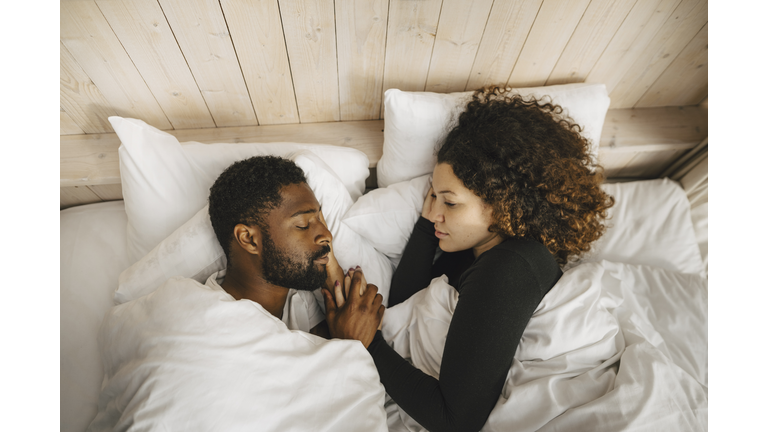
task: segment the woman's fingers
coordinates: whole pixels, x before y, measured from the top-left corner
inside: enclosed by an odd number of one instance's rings
[[[339,308],[344,306],[345,302],[345,297],[342,291],[342,289],[341,285],[339,281],[336,281],[334,286],[335,296],[336,303]]]

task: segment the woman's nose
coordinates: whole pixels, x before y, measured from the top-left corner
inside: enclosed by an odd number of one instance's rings
[[[431,222],[435,223],[436,222],[443,222],[444,220],[443,214],[440,210],[439,212],[438,204],[434,203],[429,213],[428,214],[428,218]]]

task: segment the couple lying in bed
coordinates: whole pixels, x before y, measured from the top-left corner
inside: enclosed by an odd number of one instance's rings
[[[601,178],[588,151],[588,142],[579,134],[580,128],[562,115],[562,108],[543,101],[527,100],[494,87],[478,91],[438,152],[431,185],[418,220],[392,280],[388,307],[399,304],[430,284],[432,278],[445,274],[459,295],[445,343],[439,379],[423,373],[393,350],[382,337],[380,328],[385,309],[376,286],[366,283],[363,268],[341,270],[332,253],[332,238],[319,205],[300,168],[290,161],[275,157],[256,157],[232,164],[211,187],[209,202],[210,221],[227,257],[227,269],[211,276],[206,285],[215,290],[224,291],[237,300],[246,299],[257,303],[292,330],[300,330],[330,339],[358,340],[367,348],[387,394],[406,412],[428,430],[479,430],[485,423],[500,394],[525,327],[540,302],[562,275],[561,266],[589,249],[604,231],[603,219],[613,200],[600,189]],[[321,286],[326,310],[325,316],[310,292]],[[290,304],[297,295],[304,299],[300,307]]]

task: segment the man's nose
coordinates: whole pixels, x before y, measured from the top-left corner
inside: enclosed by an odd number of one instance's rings
[[[318,223],[319,227],[319,231],[315,238],[315,242],[318,244],[329,243],[331,242],[333,237],[332,234],[324,224]]]

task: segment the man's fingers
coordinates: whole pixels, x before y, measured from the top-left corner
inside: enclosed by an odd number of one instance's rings
[[[364,301],[368,303],[369,304],[373,304],[378,294],[378,289],[376,285],[372,284],[367,284],[365,292],[363,297]]]
[[[321,290],[325,301],[326,311],[326,318],[330,317],[331,315],[335,315],[336,307],[335,301],[333,300],[333,296],[328,289],[322,288]]]

